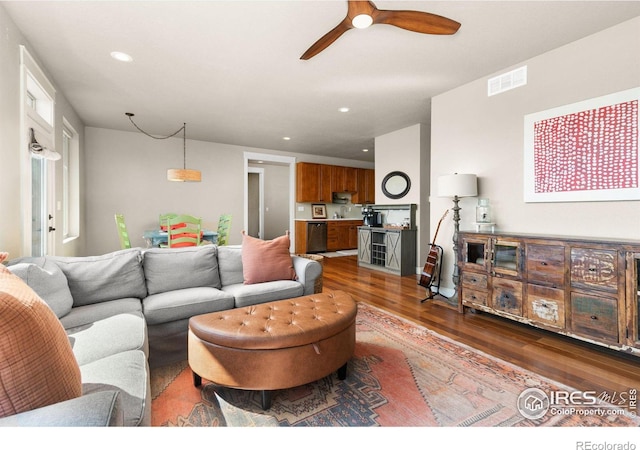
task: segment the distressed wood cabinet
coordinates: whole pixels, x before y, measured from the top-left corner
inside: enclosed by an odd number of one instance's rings
[[[576,237],[460,232],[458,261],[460,273],[459,311],[473,310],[487,312],[603,346],[640,356],[640,321],[638,313],[640,305],[640,242],[636,241],[586,239]]]

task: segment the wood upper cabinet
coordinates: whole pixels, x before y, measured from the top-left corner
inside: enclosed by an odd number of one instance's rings
[[[302,162],[296,164],[296,201],[300,203],[310,202],[331,202],[331,172],[329,166],[313,163]]]
[[[353,167],[331,166],[331,184],[332,192],[348,192],[355,193],[358,189],[358,169]]]
[[[375,169],[366,169],[360,168],[355,170],[358,172],[356,176],[357,180],[357,186],[356,193],[352,195],[352,202],[355,203],[365,204],[370,203],[375,203]]]
[[[296,164],[296,203],[327,203],[332,202],[332,192],[348,192],[352,194],[352,203],[375,203],[374,170],[312,163],[302,162]]]

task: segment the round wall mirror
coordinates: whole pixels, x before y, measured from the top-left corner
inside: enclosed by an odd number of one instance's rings
[[[393,171],[385,176],[382,182],[382,191],[388,198],[397,199],[404,197],[409,192],[411,184],[409,176],[403,172],[399,171]]]

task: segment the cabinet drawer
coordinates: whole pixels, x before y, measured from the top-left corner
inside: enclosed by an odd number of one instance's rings
[[[482,274],[471,272],[463,272],[462,277],[462,285],[466,287],[485,289],[487,289],[488,283],[488,277],[486,274]]]
[[[617,286],[618,282],[617,275],[618,271],[617,254],[615,250],[586,249],[580,248],[573,248],[571,251],[571,283],[573,287],[590,288],[596,288],[613,292],[617,292]]]
[[[462,300],[464,304],[471,304],[487,306],[487,302],[488,296],[487,292],[477,291],[478,290],[468,289],[463,287],[462,294]]]
[[[527,308],[527,318],[534,321],[548,325],[561,328],[565,328],[565,298],[563,290],[529,284],[527,287],[527,296],[526,300]]]
[[[616,298],[605,297],[576,293],[571,293],[571,328],[575,333],[600,340],[604,339],[613,342],[618,342],[618,311]]]
[[[526,252],[526,262],[527,280],[548,286],[559,288],[564,286],[565,246],[528,244]]]
[[[494,278],[492,282],[492,296],[491,294],[492,303],[491,307],[496,310],[520,316],[522,315],[522,308],[523,294],[522,283],[518,281]]]

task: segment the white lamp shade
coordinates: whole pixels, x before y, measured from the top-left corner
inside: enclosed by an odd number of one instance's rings
[[[439,197],[472,197],[477,196],[477,176],[474,174],[452,174],[450,175],[439,176],[437,185]]]

